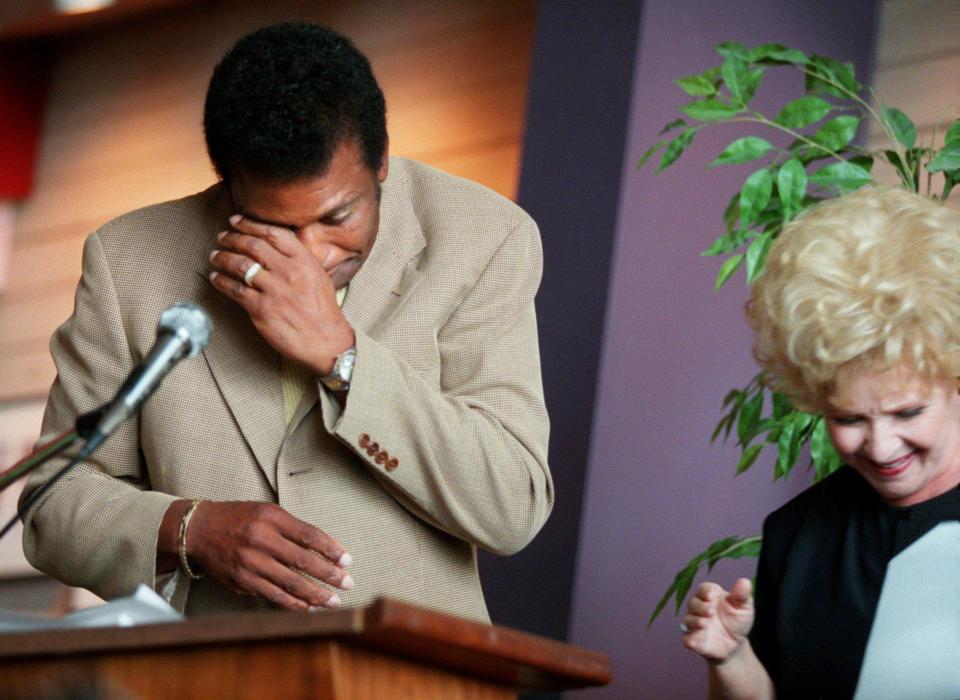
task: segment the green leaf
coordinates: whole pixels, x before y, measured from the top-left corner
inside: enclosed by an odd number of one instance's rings
[[[917,134],[915,125],[901,110],[894,108],[884,108],[883,113],[892,130],[897,141],[907,148],[913,148],[915,143]]]
[[[704,257],[711,257],[719,255],[724,255],[733,251],[744,243],[750,231],[741,229],[735,229],[719,236],[711,245],[711,246],[699,254]]]
[[[831,58],[814,55],[808,61],[805,86],[808,93],[817,94],[830,94],[841,98],[850,99],[851,94],[857,94],[862,88],[855,79],[853,65],[849,63],[842,63]]]
[[[793,144],[789,151],[805,166],[817,160],[830,159],[835,158],[834,154],[829,152],[822,147],[817,145],[809,146],[800,142],[800,144]],[[847,149],[841,149],[835,153],[839,156],[845,156],[851,152]],[[848,159],[852,161],[853,157]]]
[[[743,61],[749,61],[750,53],[742,43],[736,42],[722,42],[715,46],[716,52],[725,58],[735,57]]]
[[[724,398],[722,405],[724,408],[731,404],[738,405],[738,399],[741,404],[742,402],[742,397],[746,395],[742,390],[736,389],[731,389]]]
[[[760,555],[762,541],[760,536],[752,536],[754,537],[741,538],[737,541],[723,548],[711,558],[708,565],[711,567],[722,558],[734,559],[746,557],[756,558]]]
[[[904,161],[898,152],[891,150],[885,150],[884,154],[890,164],[894,166],[904,187],[909,187],[911,182],[912,174],[912,169]]]
[[[912,175],[912,181],[916,186],[913,191],[919,191],[920,168],[921,162],[925,157],[929,157],[933,153],[932,149],[921,148],[910,148],[906,149],[905,154],[907,165]]]
[[[692,75],[677,79],[674,82],[689,95],[694,96],[711,96],[717,93],[717,88],[714,82],[701,75]]]
[[[795,410],[785,395],[780,392],[772,392],[773,414],[775,418],[780,419],[791,413]]]
[[[832,109],[831,105],[823,99],[813,96],[805,96],[792,101],[783,107],[774,122],[788,128],[795,129],[802,128],[814,123],[825,117]]]
[[[952,122],[950,126],[949,126],[945,135],[945,145],[960,144],[960,119],[959,119]]]
[[[827,122],[813,135],[812,140],[830,151],[836,152],[844,147],[852,141],[856,134],[860,121],[858,117],[846,115],[837,117]]]
[[[714,167],[724,164],[744,163],[766,155],[774,147],[768,141],[760,137],[748,136],[736,140],[729,144],[724,150],[708,167]]]
[[[819,416],[814,425],[810,440],[810,453],[811,459],[815,468],[817,478],[823,478],[822,467],[825,466],[828,457],[825,451],[826,447],[829,443],[829,439],[824,418]]]
[[[798,457],[801,445],[798,439],[797,423],[792,416],[784,421],[784,426],[777,441],[778,455],[775,471],[775,478],[781,478],[787,476],[795,464]]]
[[[829,65],[834,74],[845,89],[852,93],[856,93],[860,91],[862,87],[855,78],[855,71],[853,62],[842,62],[826,57],[821,57],[825,64]]]
[[[721,432],[724,432],[724,442],[727,439],[746,397],[746,392],[736,389],[732,389],[726,396],[723,403],[723,407],[731,406],[729,412],[723,416],[711,435],[710,442],[713,443]]]
[[[869,173],[872,169],[874,163],[874,159],[872,155],[861,155],[852,157],[847,161],[861,167]]]
[[[696,131],[696,128],[687,128],[676,137],[669,143],[656,171],[658,173],[662,171],[676,161],[683,152],[690,144]]]
[[[747,177],[741,190],[739,203],[740,217],[743,226],[747,227],[756,222],[759,215],[767,205],[772,194],[773,184],[773,177],[769,169],[763,168],[753,173]]]
[[[804,65],[809,60],[805,54],[798,50],[786,48],[779,44],[763,44],[750,50],[749,55],[749,59],[751,63],[764,63],[779,64],[788,63],[798,65]]]
[[[724,440],[726,440],[733,423],[735,417],[732,412],[724,415],[715,427],[711,435],[710,442],[713,444],[721,432],[724,432]]]
[[[860,166],[847,162],[830,164],[811,174],[809,179],[817,185],[825,187],[833,187],[842,193],[853,191],[871,181],[870,174]]]
[[[732,231],[736,228],[736,223],[739,217],[739,192],[732,195],[725,209],[723,216],[726,228],[728,232]]]
[[[746,61],[735,55],[729,55],[722,65],[721,72],[724,82],[737,103],[745,106],[752,98],[764,73],[764,69],[750,69]]]
[[[681,118],[677,118],[664,126],[661,130],[658,135],[662,135],[672,130],[681,126],[686,126],[687,122]]]
[[[775,442],[775,438],[771,438],[772,435],[778,435],[781,428],[781,423],[777,420],[769,418],[765,418],[757,422],[753,429],[747,433],[743,442],[745,445],[750,443],[760,435],[767,433],[767,437],[765,443]]]
[[[806,443],[813,428],[816,417],[816,415],[800,411],[795,411],[794,416],[794,420],[797,426],[797,433],[798,445],[801,447]]]
[[[955,142],[945,147],[937,153],[926,167],[929,172],[951,171],[960,168],[960,143]]]
[[[810,453],[815,471],[815,480],[818,481],[832,473],[841,466],[842,461],[830,441],[825,418],[821,416],[816,416],[810,436]]]
[[[723,285],[734,273],[742,263],[744,258],[744,254],[740,253],[729,258],[725,261],[718,272],[715,284],[715,290],[719,290]]]
[[[733,423],[734,418],[733,418],[732,414],[725,414],[714,428],[710,438],[710,443],[714,443],[721,432],[724,432],[724,440],[728,435]]]
[[[960,184],[960,170],[951,171],[945,172],[944,184],[940,199],[942,201],[946,201],[954,186]]]
[[[739,112],[738,108],[715,99],[703,99],[692,102],[680,109],[689,116],[695,119],[708,122],[713,121],[719,121],[733,117]]]
[[[745,401],[741,409],[737,425],[737,429],[738,439],[741,444],[745,445],[750,435],[755,428],[759,421],[763,406],[763,391],[758,391],[754,396]]]
[[[789,220],[802,209],[803,200],[806,190],[808,179],[805,168],[797,158],[791,158],[782,165],[777,174],[777,188],[783,211],[783,220]]]
[[[720,236],[706,249],[699,254],[704,257],[711,257],[719,255],[724,255],[733,251],[736,247],[733,242],[729,232]]]
[[[736,559],[746,557],[758,557],[762,541],[760,536],[742,537],[734,536],[721,539],[712,544],[703,552],[697,555],[684,567],[677,574],[665,593],[656,606],[648,622],[647,627],[651,625],[669,601],[671,597],[675,597],[675,613],[679,612],[692,584],[694,578],[701,565],[705,565],[709,571],[721,559]]]
[[[766,232],[754,240],[747,249],[746,256],[746,260],[747,280],[748,284],[752,283],[763,269],[766,258],[773,240],[773,234],[770,232]]]
[[[742,88],[741,98],[744,105],[748,105],[752,99],[765,73],[765,68],[754,68],[748,72]]]
[[[759,444],[751,445],[744,450],[738,462],[736,473],[738,475],[749,469],[753,465],[760,453],[764,445],[761,443]]]
[[[651,146],[640,158],[637,167],[638,169],[642,168],[646,162],[668,142],[667,140],[660,140]]]

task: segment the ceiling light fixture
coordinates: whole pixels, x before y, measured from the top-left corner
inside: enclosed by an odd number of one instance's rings
[[[78,14],[102,10],[115,5],[117,0],[54,0],[54,5],[56,10],[61,13],[68,14]]]

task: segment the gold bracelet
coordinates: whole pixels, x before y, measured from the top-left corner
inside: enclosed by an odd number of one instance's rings
[[[178,549],[181,568],[188,574],[190,578],[195,580],[203,577],[206,572],[200,571],[199,573],[193,570],[189,563],[186,550],[186,538],[188,525],[196,509],[200,505],[201,501],[197,500],[193,500],[184,514],[180,524],[178,542]]]

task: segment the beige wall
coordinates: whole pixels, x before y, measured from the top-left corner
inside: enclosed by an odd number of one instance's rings
[[[240,34],[267,23],[287,19],[311,19],[325,22],[348,35],[369,55],[386,93],[392,154],[413,157],[483,183],[511,198],[516,192],[534,19],[534,0],[348,0],[329,2],[236,0],[207,3],[82,35],[62,43],[52,80],[34,194],[18,207],[8,287],[0,294],[0,400],[44,395],[55,373],[47,352],[48,336],[71,313],[83,239],[99,225],[123,211],[198,191],[215,181],[205,153],[200,126],[204,87],[215,62]]]
[[[918,144],[929,144],[936,134],[936,147],[942,146],[943,132],[949,122],[960,117],[960,3],[956,0],[882,0],[873,82],[879,97],[885,104],[901,109],[915,122],[918,132]],[[872,146],[879,146],[884,140],[874,127],[870,140]],[[960,208],[960,190],[955,189],[950,202]],[[942,180],[939,176],[933,182],[936,193],[942,191]],[[891,171],[882,175],[884,181],[897,182]]]

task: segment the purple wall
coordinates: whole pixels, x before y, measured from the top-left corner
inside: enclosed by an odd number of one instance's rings
[[[676,619],[668,609],[651,628],[645,629],[647,618],[676,571],[693,555],[720,536],[758,533],[764,515],[809,483],[802,468],[786,482],[773,483],[769,457],[734,481],[735,449],[707,444],[726,390],[745,383],[756,372],[749,356],[749,333],[741,314],[746,292],[741,272],[720,294],[711,290],[719,260],[698,255],[722,230],[721,212],[751,168],[707,171],[705,167],[739,131],[730,126],[699,134],[689,152],[674,166],[656,177],[651,166],[638,173],[633,166],[664,124],[677,116],[676,108],[690,99],[671,83],[674,78],[699,72],[719,61],[711,46],[727,39],[751,45],[773,42],[856,62],[861,78],[869,64],[875,23],[873,0],[795,2],[690,0],[643,2],[622,187],[581,527],[570,642],[606,651],[613,660],[615,681],[606,689],[586,692],[576,697],[633,698],[705,698],[705,671],[702,660],[682,648]],[[718,565],[714,578],[725,585],[739,575],[753,575],[753,560]],[[765,87],[772,108],[799,94],[797,84],[789,80]]]
[[[552,424],[548,456],[557,496],[553,512],[541,534],[522,553],[505,559],[481,555],[480,572],[493,621],[559,639],[568,637],[583,489],[590,444],[612,249],[616,231],[624,147],[627,139],[640,6],[618,0],[595,0],[591,3],[544,1],[539,4],[527,110],[518,202],[537,220],[543,237],[544,273],[537,300],[542,370],[547,405]]]

